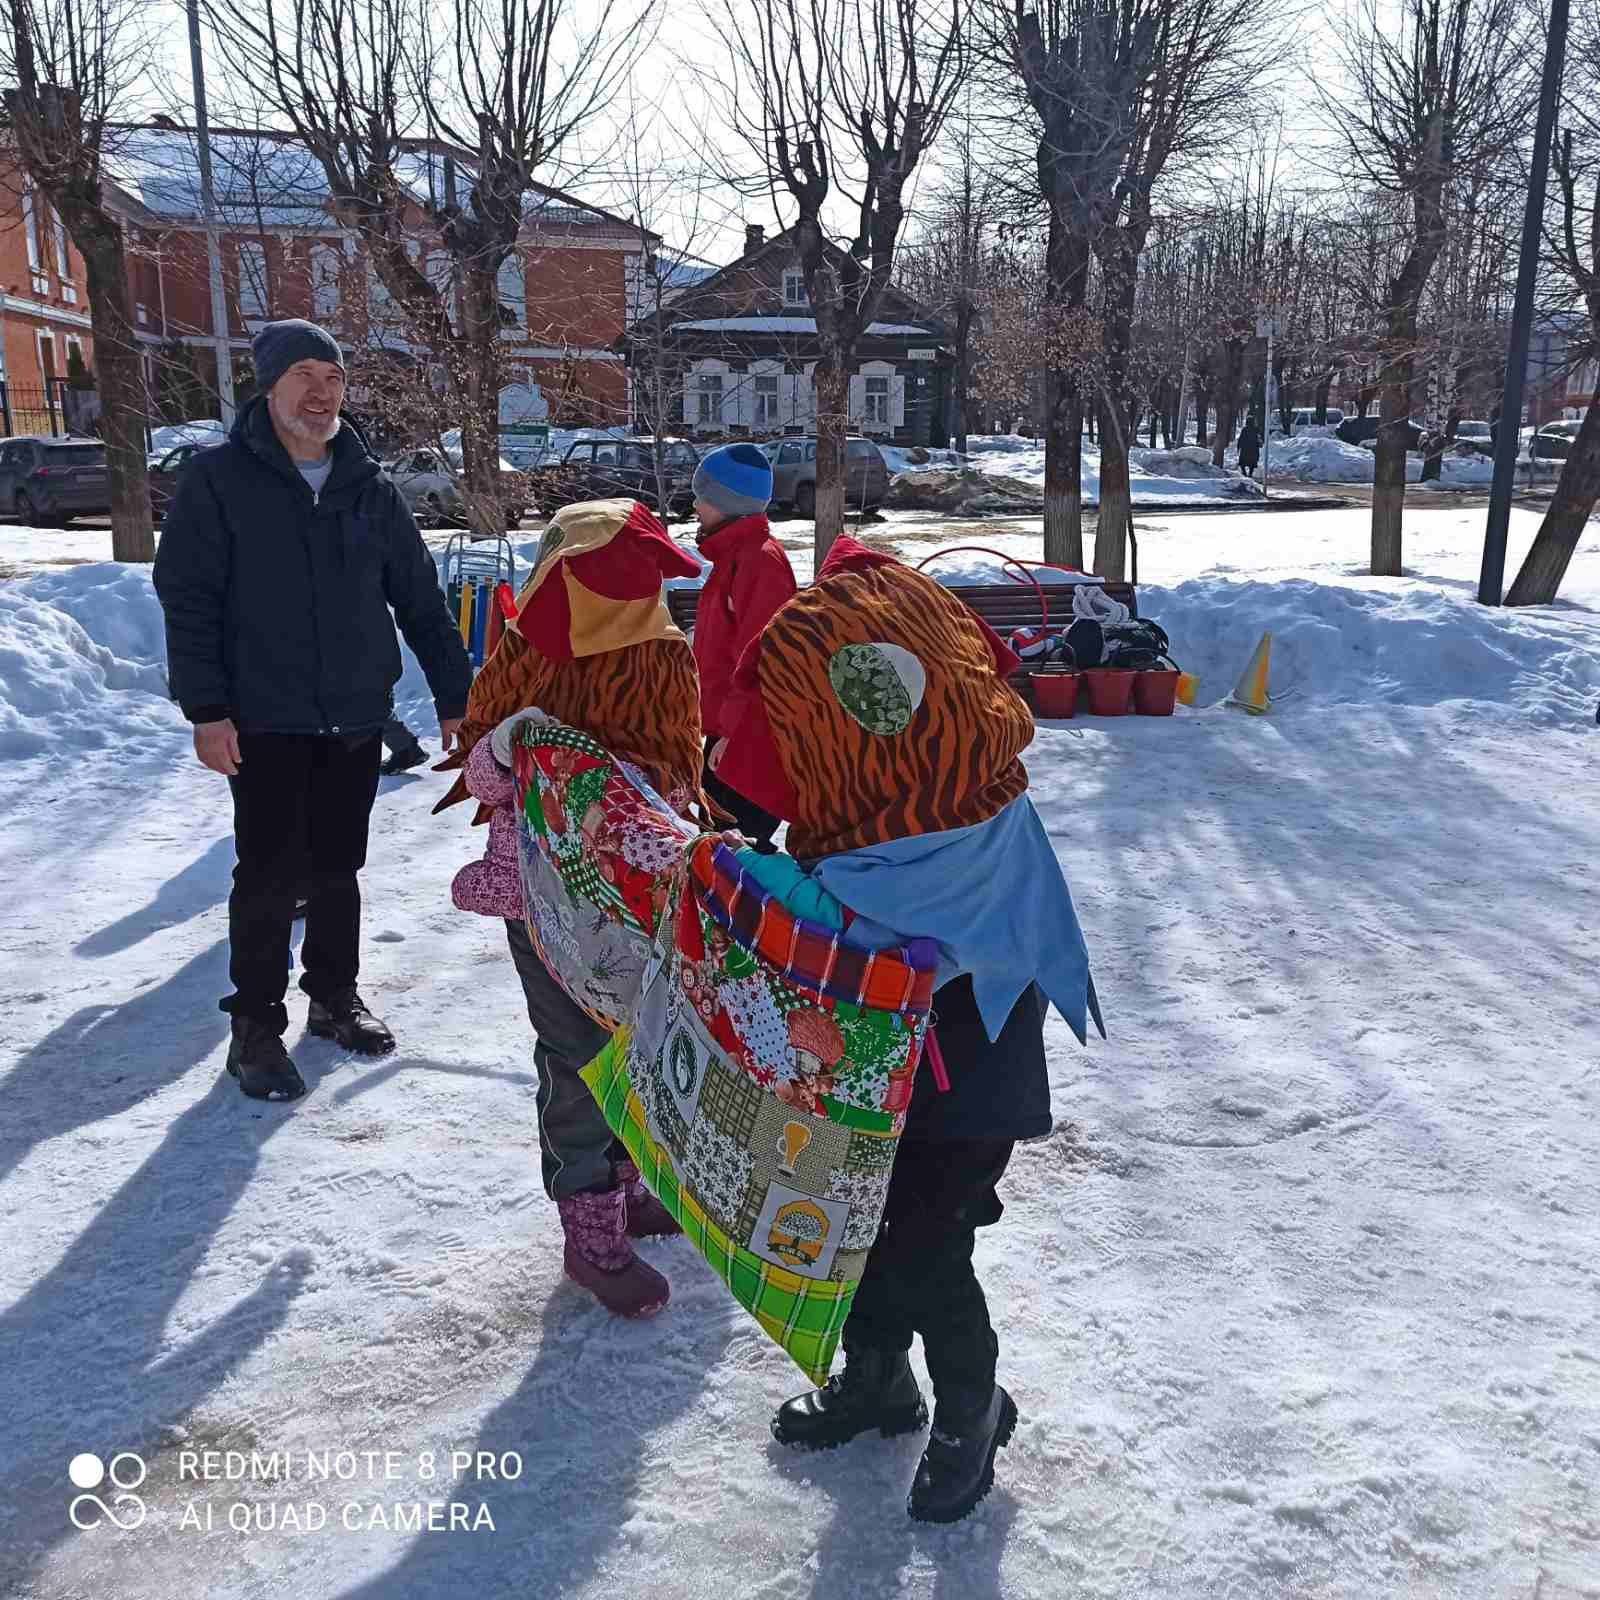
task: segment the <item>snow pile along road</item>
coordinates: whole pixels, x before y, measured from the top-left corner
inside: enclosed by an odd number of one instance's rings
[[[185,724],[167,697],[160,611],[147,570],[104,562],[0,587],[0,762],[47,754],[77,757],[87,751],[121,747],[134,751],[162,749]]]

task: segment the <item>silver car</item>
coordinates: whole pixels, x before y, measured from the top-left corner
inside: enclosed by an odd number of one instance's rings
[[[459,485],[462,462],[460,452],[446,452],[431,447],[406,452],[386,465],[392,479],[423,529],[464,524],[467,516]],[[525,476],[501,457],[502,491],[508,527],[516,529],[525,513],[529,487]]]
[[[799,516],[809,518],[815,515],[816,451],[818,442],[813,438],[775,440],[762,447],[772,464],[774,477],[773,503],[792,507]],[[846,439],[846,505],[862,510],[873,510],[883,503],[889,484],[889,472],[878,446],[869,439],[853,436]]]

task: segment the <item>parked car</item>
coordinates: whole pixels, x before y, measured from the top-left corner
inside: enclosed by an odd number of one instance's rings
[[[809,518],[815,515],[815,497],[817,440],[813,438],[775,440],[763,447],[773,465],[774,478],[773,503],[792,507],[799,516]],[[869,439],[851,436],[846,439],[846,504],[859,510],[873,510],[882,504],[889,486],[889,470],[877,445]]]
[[[209,446],[203,443],[183,443],[167,453],[149,469],[148,477],[149,491],[153,517],[158,521],[162,519],[174,495],[182,472],[198,453]]]
[[[1290,417],[1290,432],[1306,427],[1322,425],[1336,427],[1345,420],[1345,415],[1341,408],[1329,406],[1325,409],[1325,424],[1318,424],[1316,407],[1297,407]]]
[[[1576,421],[1564,421],[1547,424],[1532,435],[1530,455],[1536,459],[1566,459],[1581,427],[1581,423]]]
[[[197,419],[180,423],[163,425],[154,429],[151,434],[148,455],[149,466],[153,469],[174,450],[185,445],[204,447],[220,444],[226,441],[229,431],[219,419]]]
[[[692,445],[680,439],[636,437],[621,439],[591,439],[574,442],[560,461],[531,473],[534,498],[541,515],[548,515],[565,505],[588,499],[633,498],[663,513],[657,470],[658,454],[665,481],[665,516],[687,516],[693,508],[692,478],[700,457]]]
[[[65,526],[74,515],[109,512],[109,490],[105,445],[97,440],[24,436],[0,442],[0,513],[10,513],[21,523],[39,526]]]
[[[1464,446],[1486,456],[1493,456],[1494,446],[1491,427],[1486,420],[1459,420],[1456,426],[1455,440],[1458,445]]]
[[[1365,417],[1346,417],[1335,430],[1335,436],[1348,444],[1374,446],[1379,431],[1380,419],[1376,413]],[[1406,447],[1408,451],[1416,451],[1420,446],[1424,430],[1409,420],[1402,424],[1406,432]]]
[[[466,517],[465,505],[458,486],[463,461],[459,451],[424,448],[405,452],[386,465],[388,472],[419,523],[424,529],[463,523]],[[529,498],[529,479],[501,457],[502,493],[508,527],[517,528],[525,514]]]

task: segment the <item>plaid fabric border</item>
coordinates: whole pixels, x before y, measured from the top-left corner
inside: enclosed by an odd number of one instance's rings
[[[668,1154],[650,1137],[642,1106],[632,1086],[627,1069],[633,1030],[625,1024],[581,1074],[601,1108],[609,1126],[622,1141],[648,1185],[733,1294],[814,1383],[825,1384],[855,1290],[855,1283],[808,1279],[768,1263],[731,1240],[705,1212],[692,1193],[681,1184]]]
[[[919,938],[895,951],[867,951],[848,944],[831,930],[799,919],[740,869],[732,852],[717,840],[705,836],[690,851],[690,869],[699,902],[724,930],[798,985],[849,1003],[921,1017],[929,1012],[938,957],[934,941]]]

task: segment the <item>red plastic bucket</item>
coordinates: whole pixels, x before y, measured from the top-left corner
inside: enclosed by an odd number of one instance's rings
[[[1128,669],[1096,668],[1085,670],[1082,674],[1089,701],[1089,709],[1092,714],[1102,716],[1125,716],[1130,710],[1135,680],[1140,674]]]
[[[1036,708],[1041,716],[1056,719],[1072,718],[1075,713],[1079,687],[1079,676],[1073,672],[1037,672],[1031,678]]]
[[[1172,716],[1174,711],[1180,673],[1176,670],[1146,670],[1136,674],[1133,692],[1136,714],[1148,716]]]

